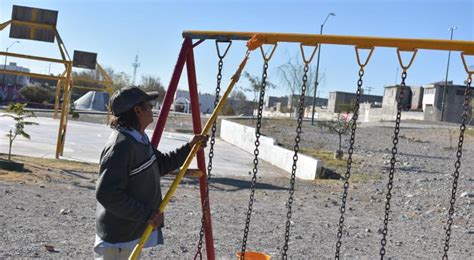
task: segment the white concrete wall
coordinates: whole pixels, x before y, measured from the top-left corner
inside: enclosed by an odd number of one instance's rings
[[[220,136],[223,140],[253,154],[255,147],[255,128],[246,126],[226,120],[222,120]],[[277,146],[274,139],[266,136],[260,136],[259,159],[266,161],[290,173],[292,168],[294,151]],[[315,179],[316,175],[322,171],[323,161],[299,153],[298,158],[296,176],[302,179],[311,180]]]
[[[396,119],[396,110],[392,113],[388,113],[384,108],[371,108],[369,104],[361,104],[359,115],[359,122],[371,122],[388,121],[392,121]],[[401,120],[424,120],[424,112],[402,111],[402,115]]]

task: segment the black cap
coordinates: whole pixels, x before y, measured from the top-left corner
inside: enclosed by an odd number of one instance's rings
[[[137,87],[134,86],[130,87],[125,87],[115,92],[112,96],[110,100],[113,115],[118,115],[122,113],[127,111],[135,106],[140,103],[143,102],[154,100],[159,96],[159,92],[145,92]]]

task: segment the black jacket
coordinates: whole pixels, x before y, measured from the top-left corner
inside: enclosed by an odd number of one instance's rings
[[[144,231],[151,213],[158,208],[162,200],[160,184],[160,177],[180,167],[184,162],[192,147],[187,144],[173,152],[164,155],[150,145],[146,145],[137,141],[131,135],[114,130],[107,143],[101,155],[99,177],[96,188],[97,207],[96,212],[96,232],[103,240],[110,243],[127,242],[140,238]]]

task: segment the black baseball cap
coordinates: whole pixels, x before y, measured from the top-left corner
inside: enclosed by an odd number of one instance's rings
[[[134,86],[129,87],[125,87],[118,90],[113,94],[110,100],[112,112],[116,116],[127,111],[142,102],[150,101],[154,100],[159,97],[159,92],[145,92],[139,88]]]

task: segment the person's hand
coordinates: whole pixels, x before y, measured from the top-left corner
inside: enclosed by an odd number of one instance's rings
[[[164,220],[164,214],[158,210],[154,212],[153,212],[149,219],[148,219],[147,223],[153,226],[153,229],[155,229],[163,224]]]
[[[189,144],[192,148],[194,145],[198,145],[200,150],[206,147],[207,146],[208,138],[209,140],[209,135],[204,135],[196,134],[189,143]]]

